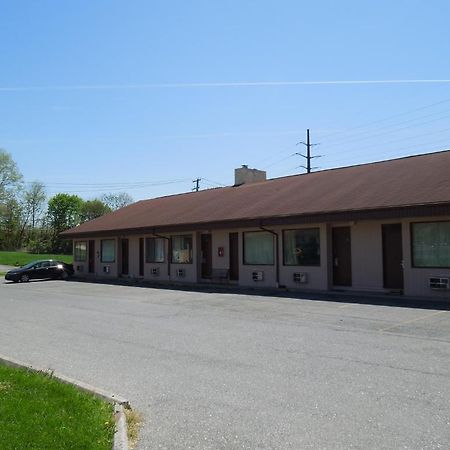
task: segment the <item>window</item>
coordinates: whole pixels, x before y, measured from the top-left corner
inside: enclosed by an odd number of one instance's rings
[[[268,232],[262,231],[260,232],[244,232],[244,264],[249,265],[274,265],[274,236]]]
[[[146,263],[161,263],[165,261],[165,239],[161,238],[146,238]]]
[[[283,245],[284,265],[313,266],[320,266],[320,232],[319,228],[312,228],[308,229],[287,230],[283,231]]]
[[[188,264],[192,263],[192,235],[183,235],[181,236],[172,236],[171,240],[172,248],[172,263]]]
[[[431,222],[427,223],[415,223],[411,225],[412,237],[412,259],[414,267],[450,268],[450,222]]]
[[[87,245],[86,241],[77,241],[79,242],[75,242],[74,253],[74,260],[77,261],[86,261],[87,251]]]
[[[108,263],[115,262],[115,241],[116,240],[112,239],[101,240],[101,262]]]

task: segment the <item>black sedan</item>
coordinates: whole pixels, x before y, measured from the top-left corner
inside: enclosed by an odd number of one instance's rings
[[[19,268],[8,271],[5,275],[5,280],[16,282],[27,282],[32,279],[66,279],[74,273],[73,266],[60,261],[52,260],[38,260],[30,263]]]

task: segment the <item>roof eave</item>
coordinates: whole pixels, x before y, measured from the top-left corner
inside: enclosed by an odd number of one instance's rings
[[[181,231],[196,231],[218,229],[245,228],[275,225],[282,225],[348,221],[363,220],[392,219],[396,218],[434,216],[450,215],[450,202],[443,203],[422,204],[366,209],[339,211],[320,212],[304,214],[263,217],[216,221],[155,226],[150,226],[134,228],[113,229],[92,231],[83,231],[77,232],[73,229],[60,233],[60,237],[64,239],[70,239],[86,237],[94,237],[165,233]]]

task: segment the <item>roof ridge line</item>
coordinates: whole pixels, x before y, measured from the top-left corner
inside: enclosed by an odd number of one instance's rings
[[[288,175],[277,177],[267,179],[266,181],[271,181],[294,177],[314,174],[326,172],[337,170],[341,170],[348,169],[356,167],[366,166],[385,163],[401,160],[420,157],[424,157],[432,155],[441,153],[450,152],[450,149],[445,149],[443,150],[434,151],[427,153],[422,153],[414,155],[410,155],[376,161],[361,163],[345,166],[334,167],[320,170],[313,172]],[[257,184],[256,182],[251,184]]]

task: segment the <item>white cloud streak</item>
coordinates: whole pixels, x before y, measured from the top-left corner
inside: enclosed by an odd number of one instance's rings
[[[450,79],[388,79],[386,80],[326,80],[322,81],[318,80],[302,81],[257,81],[227,82],[209,82],[187,83],[154,83],[132,84],[103,84],[81,85],[60,85],[38,86],[0,86],[0,92],[43,91],[78,91],[101,90],[129,90],[162,89],[205,88],[254,87],[282,87],[316,85],[372,85],[395,84],[445,84],[450,83]]]

